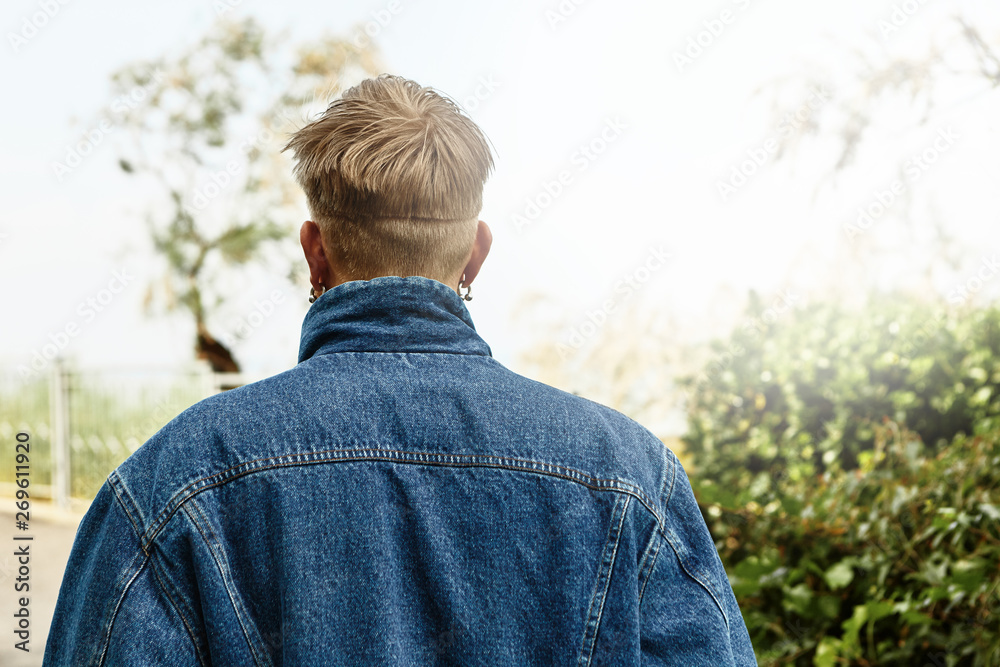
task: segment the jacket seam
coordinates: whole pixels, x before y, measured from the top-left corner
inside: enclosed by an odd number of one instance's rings
[[[661,532],[673,551],[682,570],[693,580],[706,590],[720,610],[728,630],[730,623],[726,610],[707,577],[702,577],[691,571],[681,554],[683,550],[675,543],[676,537],[672,531],[664,528]],[[670,480],[670,486],[662,503],[663,511],[666,516],[668,504],[675,486],[678,473],[679,461],[671,450],[665,446],[671,469]]]
[[[592,661],[596,640],[602,620],[604,605],[615,565],[622,532],[622,526],[631,498],[626,495],[617,495],[609,524],[608,535],[602,552],[602,556],[585,622],[583,639],[578,663],[583,667],[589,667]],[[594,609],[595,601],[597,605],[596,612]]]
[[[637,607],[641,612],[642,603],[646,586],[647,586],[663,543],[665,539],[663,535],[654,531],[651,540],[650,547],[644,557],[644,561],[640,568],[639,576],[642,583],[639,593]],[[651,556],[648,555],[652,550]],[[647,564],[647,555],[648,557],[648,565]]]
[[[136,534],[140,548],[129,564],[118,577],[115,583],[114,590],[121,589],[110,615],[103,630],[103,638],[98,646],[99,650],[94,664],[98,667],[104,664],[110,644],[111,636],[116,619],[126,596],[131,587],[142,571],[149,557],[147,552],[142,548],[141,535]],[[115,500],[118,505],[127,516],[135,532],[135,525],[116,486],[115,476],[113,472],[108,479],[108,484],[114,494]],[[135,571],[129,574],[133,567]]]
[[[134,581],[137,579],[148,560],[148,555],[141,552],[136,555],[129,567],[132,568],[137,560],[142,560],[132,575],[122,587],[122,591],[116,602],[110,618],[107,623],[96,663],[97,667],[103,665],[107,655],[107,651],[110,645],[110,640],[114,625],[123,602]],[[120,580],[124,579],[129,569],[128,567],[119,579]]]
[[[654,549],[659,531],[655,530],[651,531],[649,539],[647,541],[643,551],[642,557],[639,562],[639,568],[640,574],[650,554]]]
[[[661,488],[661,504],[665,516],[667,506],[672,495],[677,475],[677,468],[679,464],[674,453],[664,444],[665,455],[665,466],[668,470],[665,472],[663,485]],[[661,531],[665,536],[664,526],[666,521],[660,521],[659,524]],[[666,495],[663,495],[663,490],[666,486],[668,476],[670,481],[670,486],[666,491]]]
[[[181,610],[179,604],[170,592],[170,588],[173,584],[164,583],[164,579],[159,572],[155,559],[150,558],[150,569],[168,599],[180,618],[191,641],[195,651],[199,664],[208,667],[208,663],[197,641],[197,635],[192,625]]]
[[[666,538],[681,567],[687,575],[705,589],[718,607],[726,624],[728,631],[730,625],[728,616],[724,607],[721,601],[713,589],[710,583],[705,581],[690,570],[681,555],[680,550],[674,543],[672,531],[669,531]]]
[[[116,472],[112,472],[109,476],[107,481],[115,496],[116,500],[129,520],[132,526],[139,545],[140,552],[144,558],[136,573],[137,577],[147,562],[162,591],[181,620],[186,630],[200,664],[205,665],[204,657],[197,643],[194,632],[187,619],[158,573],[150,551],[145,548],[142,541],[142,532],[130,511],[124,495],[131,501],[131,496],[127,487]],[[116,605],[109,628],[101,655],[101,662],[103,662],[107,647],[110,642],[110,636],[114,620],[131,584],[131,580]]]
[[[126,502],[123,494],[131,500],[131,496],[122,479],[118,476],[116,472],[112,472],[107,479],[109,486],[114,493],[117,501],[131,524],[139,544],[140,549],[143,553],[147,553],[143,540],[143,531],[141,527],[141,521],[137,521],[133,516],[129,508],[129,503]]]
[[[336,354],[343,355],[393,354],[402,355],[440,355],[461,356],[480,357],[488,359],[493,359],[492,355],[486,352],[477,352],[473,351],[467,352],[439,350],[332,350],[324,351],[321,349],[298,362],[303,363],[313,359]]]
[[[382,461],[462,467],[489,467],[523,471],[567,479],[596,490],[618,491],[635,497],[656,518],[659,531],[664,531],[664,520],[656,510],[654,503],[635,485],[618,479],[599,478],[570,467],[512,457],[472,454],[441,454],[430,452],[411,452],[387,449],[330,449],[304,453],[255,459],[193,481],[174,495],[147,530],[144,537],[145,546],[151,545],[170,518],[187,500],[202,492],[243,476],[270,469],[337,462],[366,461]]]
[[[234,612],[239,623],[255,665],[259,667],[266,667],[272,664],[268,656],[264,656],[265,660],[262,664],[260,655],[251,638],[251,634],[247,626],[242,605],[238,604],[230,585],[230,581],[211,541],[206,535],[198,518],[192,514],[194,510],[201,515],[205,522],[205,528],[215,537],[209,523],[197,503],[184,503],[184,514],[192,521],[205,543],[222,580]]]

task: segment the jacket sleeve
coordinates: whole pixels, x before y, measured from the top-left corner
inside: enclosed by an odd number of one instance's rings
[[[688,477],[674,454],[668,450],[669,467],[663,493],[664,531],[656,537],[656,558],[644,586],[640,606],[642,665],[665,665],[691,667],[737,667],[756,666],[757,662],[744,620],[715,545],[695,499]]]
[[[192,638],[169,598],[164,594],[147,556],[140,547],[138,527],[126,512],[109,479],[101,488],[79,527],[62,582],[44,653],[43,667],[90,667],[102,665],[167,667],[200,665]]]

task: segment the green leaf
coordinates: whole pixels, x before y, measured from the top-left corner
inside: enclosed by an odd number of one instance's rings
[[[886,601],[873,600],[866,604],[867,614],[869,622],[874,623],[883,618],[893,615],[896,611],[894,604]]]
[[[843,645],[845,649],[850,649],[850,654],[853,654],[855,649],[859,647],[859,634],[866,621],[868,620],[868,610],[866,605],[855,606],[851,617],[842,623],[843,633]]]
[[[739,597],[756,595],[765,584],[766,579],[779,568],[779,564],[776,560],[764,559],[754,556],[750,556],[737,564],[731,571],[730,581],[735,594]]]
[[[988,503],[982,503],[978,505],[978,509],[991,520],[1000,521],[1000,509],[993,505]]]
[[[831,620],[835,620],[839,618],[840,613],[841,601],[839,597],[835,595],[821,595],[816,598],[816,607],[822,617]]]
[[[838,590],[847,586],[853,580],[854,576],[853,564],[856,559],[849,557],[842,560],[827,570],[824,576],[828,586],[833,590]]]
[[[802,616],[806,616],[809,605],[813,598],[813,592],[805,583],[801,583],[793,587],[785,587],[782,603],[786,611],[794,612]]]
[[[835,667],[840,654],[841,640],[831,637],[824,637],[819,644],[813,659],[813,663],[814,667]]]

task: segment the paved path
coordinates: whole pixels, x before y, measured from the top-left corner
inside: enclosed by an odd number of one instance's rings
[[[17,530],[14,525],[16,509],[12,498],[0,497],[0,620],[0,664],[4,667],[40,667],[42,657],[58,593],[81,513],[58,512],[49,506],[36,502],[32,504],[30,530],[23,532]],[[13,647],[19,640],[14,634],[13,616],[18,606],[17,599],[25,595],[29,596],[30,637],[28,654]],[[14,553],[18,545],[30,544],[30,591],[26,593],[14,591],[19,564]],[[15,533],[19,536],[30,535],[34,538],[31,542],[13,541]]]

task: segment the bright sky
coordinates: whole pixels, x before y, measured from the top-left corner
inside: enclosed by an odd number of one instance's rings
[[[461,101],[485,92],[471,113],[497,147],[497,171],[487,186],[482,217],[494,230],[494,249],[474,288],[471,314],[499,360],[517,369],[518,352],[539,334],[514,315],[528,292],[545,293],[573,324],[611,295],[621,277],[636,274],[657,250],[671,259],[640,286],[643,302],[707,327],[736,307],[719,295],[743,296],[750,286],[769,296],[789,287],[806,294],[825,277],[809,273],[844,240],[843,225],[897,178],[908,157],[929,148],[942,131],[952,138],[936,163],[909,186],[933,194],[950,229],[990,254],[999,250],[996,110],[985,113],[983,86],[956,87],[922,127],[902,108],[897,123],[882,124],[852,170],[834,188],[816,189],[831,163],[828,147],[813,141],[788,162],[764,167],[723,203],[716,184],[779,132],[768,94],[753,95],[760,87],[812,73],[843,80],[850,49],[875,47],[919,51],[931,42],[929,36],[963,6],[994,39],[1000,29],[1000,7],[972,2],[908,2],[915,9],[887,39],[880,34],[880,21],[890,20],[897,0],[806,3],[789,0],[720,0],[710,3],[657,3],[634,0],[517,0],[499,4],[451,0],[382,0],[339,2],[236,0],[229,15],[252,15],[305,41],[326,32],[343,35],[381,13],[392,17],[375,37],[387,69],[443,91]],[[80,327],[63,352],[85,366],[175,366],[190,361],[193,329],[184,315],[155,320],[143,317],[140,304],[147,285],[161,276],[146,253],[143,202],[114,164],[114,150],[100,147],[61,184],[51,170],[110,100],[109,73],[135,60],[153,58],[201,37],[216,17],[216,0],[67,2],[15,51],[10,34],[29,34],[46,1],[6,0],[0,18],[0,67],[6,100],[0,134],[0,279],[4,287],[0,364],[21,365],[68,326]],[[237,313],[253,313],[254,303],[280,291],[282,301],[236,352],[249,372],[273,373],[294,365],[308,287],[290,289],[280,276],[263,276],[238,297]],[[98,314],[79,305],[122,281],[128,283]],[[700,35],[707,47],[680,71],[675,56]],[[820,255],[790,268],[797,249],[808,240]],[[518,230],[513,215],[526,215],[529,199],[540,206],[535,220]],[[955,268],[955,281],[975,275],[979,262]],[[564,172],[561,192],[548,202],[545,189]],[[803,86],[801,101],[784,100],[794,109],[810,100]],[[589,157],[579,150],[587,143],[595,147]]]

